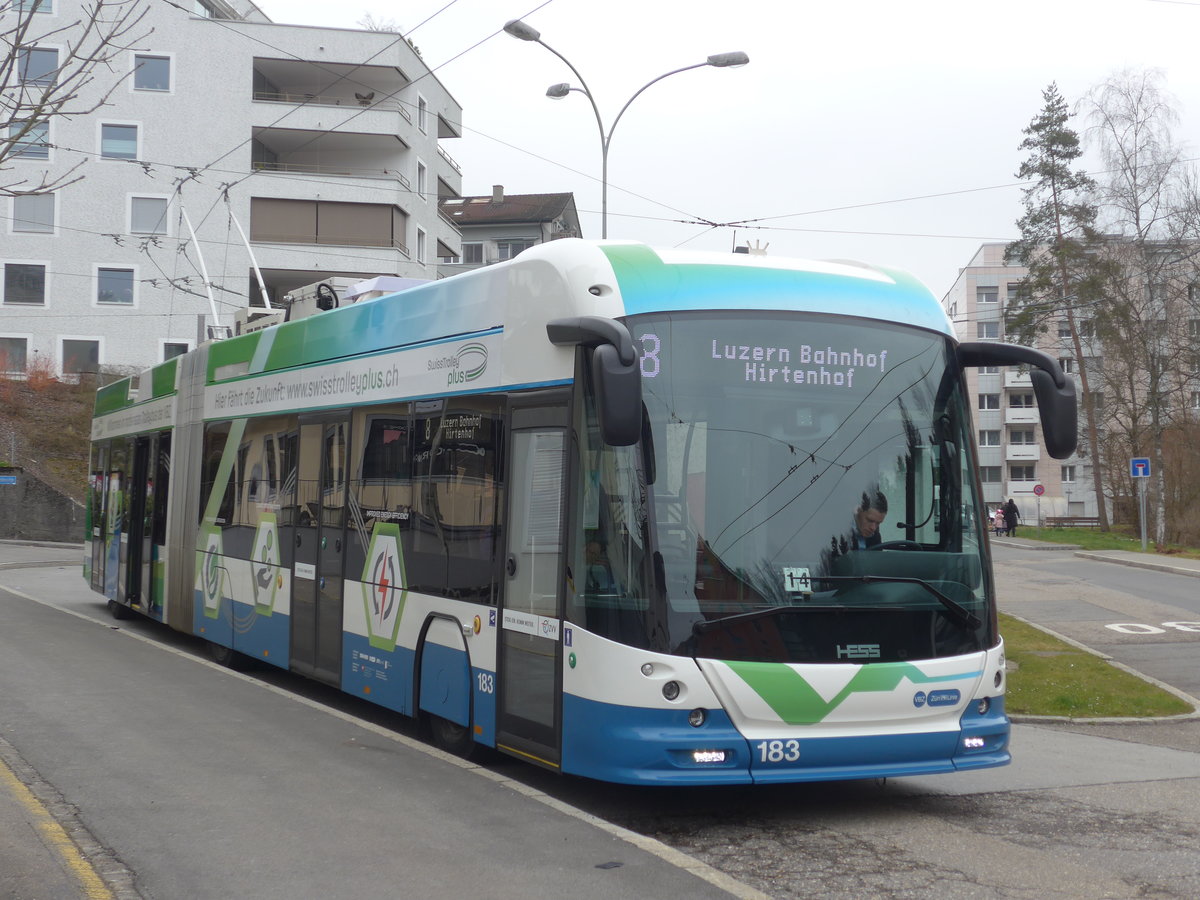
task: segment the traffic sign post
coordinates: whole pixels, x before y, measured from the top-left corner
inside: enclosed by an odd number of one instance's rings
[[[1150,458],[1130,458],[1130,477],[1134,479],[1138,487],[1139,513],[1142,549],[1144,553],[1148,548],[1146,520],[1146,509],[1147,505],[1146,494],[1146,484],[1151,475]]]
[[[1041,498],[1045,491],[1044,486],[1039,483],[1034,486],[1033,492],[1036,498],[1036,520],[1039,533],[1042,525],[1042,519],[1040,507]]]

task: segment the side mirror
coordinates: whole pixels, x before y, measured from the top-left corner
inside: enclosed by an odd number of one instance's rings
[[[551,320],[546,327],[548,339],[557,346],[581,345],[592,348],[591,367],[596,394],[597,412],[602,439],[611,446],[632,446],[642,436],[642,407],[640,363],[627,327],[615,320],[597,316]]]
[[[592,371],[596,397],[596,407],[602,440],[612,446],[629,446],[635,444],[642,435],[642,411],[640,366],[636,356],[632,363],[627,365],[621,361],[617,348],[610,344],[601,344],[592,351]]]
[[[1077,400],[1074,384],[1063,372],[1057,361],[1044,352],[1020,345],[988,342],[969,342],[958,345],[957,351],[960,368],[975,366],[1029,364],[1034,367],[1031,371],[1031,381],[1038,404],[1044,439],[1049,456],[1058,459],[1066,458],[1076,451],[1077,443]]]
[[[1068,379],[1062,387],[1056,384],[1052,375],[1041,369],[1033,369],[1030,374],[1039,409],[1044,439],[1049,455],[1056,459],[1064,459],[1076,451],[1078,437],[1077,422],[1077,399],[1074,384]]]

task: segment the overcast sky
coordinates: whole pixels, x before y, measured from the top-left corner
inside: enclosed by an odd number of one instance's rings
[[[752,62],[740,69],[702,68],[678,74],[651,87],[630,106],[613,135],[609,163],[609,237],[728,252],[735,243],[768,243],[770,255],[854,259],[908,268],[941,297],[982,241],[1012,239],[1022,197],[1016,179],[1022,130],[1042,107],[1041,91],[1054,80],[1070,104],[1120,68],[1160,68],[1183,116],[1176,137],[1194,154],[1200,118],[1200,0],[1006,0],[992,4],[970,0],[826,0],[410,0],[402,4],[372,0],[261,0],[260,7],[277,23],[356,28],[365,15],[393,23],[419,47],[424,59],[463,108],[464,135],[443,145],[464,168],[463,194],[487,194],[498,183],[510,193],[573,192],[586,237],[600,237],[600,137],[591,108],[579,93],[557,101],[544,97],[549,84],[575,80],[564,64],[544,48],[497,33],[509,18],[522,18],[584,75],[607,127],[630,95],[656,76],[724,51],[745,50]],[[694,222],[758,221],[731,228],[710,228]]]

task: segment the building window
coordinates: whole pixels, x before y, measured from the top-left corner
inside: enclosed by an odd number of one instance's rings
[[[462,261],[467,264],[476,265],[481,265],[483,262],[483,243],[464,243],[462,246]]]
[[[87,339],[63,339],[61,343],[62,371],[64,375],[73,375],[99,372],[99,341]]]
[[[14,195],[12,205],[13,210],[12,227],[13,232],[40,233],[53,233],[55,217],[55,196],[54,193]]]
[[[101,124],[101,157],[111,159],[124,159],[133,160],[138,158],[138,125]]]
[[[1063,372],[1069,374],[1075,372],[1075,359],[1072,357],[1060,357],[1058,362]]]
[[[1006,293],[1007,301],[1011,303],[1017,300],[1021,297],[1021,287],[1019,282],[1011,282],[1007,284]]]
[[[1071,335],[1070,326],[1068,321],[1064,319],[1065,320],[1059,320],[1057,324],[1058,330],[1057,332],[1060,339],[1069,339]]]
[[[96,303],[107,305],[132,305],[134,301],[134,270],[129,268],[109,268],[101,267],[97,271],[97,282]]]
[[[161,234],[168,234],[167,221],[168,200],[164,198],[135,197],[131,199],[130,218],[130,233]]]
[[[993,447],[1000,446],[1000,430],[979,430],[979,447]]]
[[[994,303],[998,302],[999,296],[999,291],[998,287],[977,287],[976,292],[976,299],[978,303]]]
[[[995,410],[1000,408],[1000,395],[992,393],[978,395],[978,408],[981,410]]]
[[[189,344],[185,342],[164,342],[163,345],[162,359],[164,362],[173,358],[186,354],[190,349]]]
[[[428,117],[428,108],[427,101],[422,97],[418,97],[417,123],[419,130],[423,133],[428,133],[427,121]]]
[[[34,159],[48,159],[50,154],[48,138],[49,122],[40,122],[14,121],[9,124],[8,134],[13,143],[11,158]]]
[[[534,241],[530,240],[516,240],[514,241],[503,241],[497,242],[498,256],[499,260],[505,260],[512,259],[520,253],[534,245]]]
[[[427,173],[427,168],[422,162],[418,160],[417,165],[416,181],[417,185],[417,192],[423,201],[427,200],[427,184],[428,180]]]
[[[27,339],[22,337],[0,337],[0,372],[7,374],[24,374],[27,369]]]
[[[418,227],[416,234],[416,254],[415,258],[417,262],[424,263],[426,259],[426,247],[427,239],[426,232]]]
[[[1195,338],[1200,338],[1200,318],[1192,318],[1188,320],[1188,332],[1190,337]]]
[[[999,366],[984,366],[978,368],[978,373],[982,375],[989,374],[999,374],[1000,371]]]
[[[47,87],[55,83],[58,66],[58,49],[31,47],[19,51],[18,61],[19,71],[19,80],[23,84]]]
[[[46,302],[46,266],[41,264],[25,263],[5,263],[4,268],[3,301],[4,305],[31,305],[44,306]]]
[[[1009,470],[1010,480],[1018,482],[1027,482],[1036,481],[1035,465],[1010,465]]]
[[[394,205],[266,198],[251,198],[251,216],[250,237],[252,241],[376,247],[406,247],[407,213]]]
[[[1200,391],[1192,391],[1190,394],[1190,407],[1195,410],[1200,410]]]
[[[170,75],[171,61],[169,57],[139,54],[135,54],[134,61],[134,69],[133,86],[135,90],[150,91],[170,91]]]
[[[1000,466],[981,466],[979,469],[980,482],[985,484],[1000,483],[1002,479],[1002,472]]]
[[[977,323],[977,335],[979,339],[999,339],[999,322],[993,321],[989,322],[981,322]]]
[[[1079,334],[1082,339],[1090,339],[1094,337],[1095,329],[1094,321],[1090,319],[1084,319],[1079,322]]]
[[[19,12],[25,12],[32,11],[36,13],[51,14],[54,12],[54,7],[53,0],[15,0],[15,9]]]
[[[1061,479],[1064,484],[1070,484],[1076,481],[1076,465],[1063,465],[1061,468]]]
[[[1011,430],[1009,433],[1009,443],[1016,445],[1033,445],[1036,443],[1034,430],[1028,429],[1021,429],[1019,430]]]
[[[1025,408],[1030,409],[1035,408],[1035,401],[1033,393],[1010,394],[1009,401],[1010,408]]]

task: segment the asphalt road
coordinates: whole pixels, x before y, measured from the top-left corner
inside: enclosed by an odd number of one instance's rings
[[[674,791],[634,789],[561,778],[504,758],[482,769],[451,760],[413,740],[410,729],[371,707],[280,672],[249,678],[206,664],[194,643],[146,622],[113,623],[71,568],[0,570],[0,732],[81,824],[141,897],[336,897],[383,893],[411,897],[683,897],[726,896],[790,898],[1192,898],[1200,896],[1200,720],[1123,724],[1021,724],[1013,727],[1014,764],[1002,769],[948,776],[764,788]],[[1001,548],[996,561],[1002,608],[1062,631],[1100,635],[1122,654],[1169,646],[1196,669],[1198,646],[1187,631],[1155,646],[1105,625],[1185,621],[1200,581],[1178,582],[1140,573],[1122,589],[1110,565],[1041,556],[1030,560]],[[60,894],[2,892],[26,899]]]
[[[993,552],[1000,608],[1058,632],[1123,663],[1144,674],[1200,699],[1200,579],[1076,557],[1070,550],[1033,550],[1017,546],[998,546]]]

